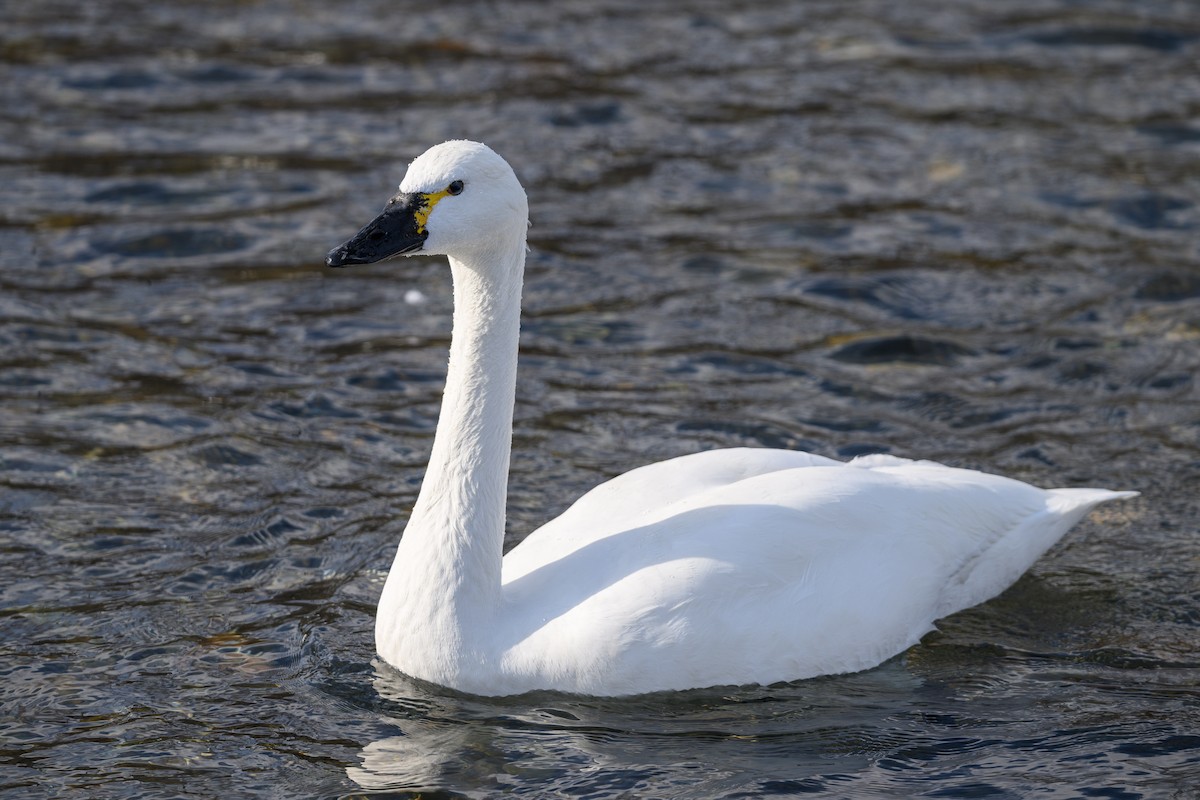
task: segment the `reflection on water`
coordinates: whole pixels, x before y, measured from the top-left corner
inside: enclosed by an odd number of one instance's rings
[[[476,796],[493,796],[500,791],[537,793],[536,787],[571,795],[626,791],[688,794],[698,789],[710,796],[731,796],[759,785],[784,780],[800,766],[805,772],[869,767],[868,754],[884,747],[889,736],[901,738],[878,725],[892,712],[900,712],[921,684],[902,670],[889,667],[851,678],[764,689],[714,690],[646,696],[635,699],[570,698],[551,694],[534,694],[508,700],[488,700],[451,695],[421,687],[381,664],[374,680],[396,734],[368,744],[361,753],[362,767],[350,767],[347,774],[363,788],[425,791],[447,786],[470,787]]]
[[[686,9],[613,1],[570,5],[446,3],[415,14],[389,3],[66,4],[53,0],[8,8],[0,34],[0,508],[1,792],[10,797],[345,796],[363,791],[434,796],[750,797],[776,795],[1193,796],[1197,766],[1197,479],[1200,468],[1198,179],[1200,15],[1187,4],[694,3]],[[412,155],[456,135],[486,140],[513,163],[530,193],[532,218],[509,521],[510,545],[598,481],[648,461],[719,445],[789,446],[840,457],[883,451],[987,469],[1045,485],[1100,485],[1143,490],[1141,500],[1096,513],[1003,598],[943,622],[940,633],[876,671],[785,686],[610,701],[544,695],[486,702],[416,685],[372,663],[372,609],[425,465],[444,374],[450,310],[446,269],[430,259],[327,274],[320,257],[387,197]]]
[[[1075,785],[1104,787],[1144,772],[1155,777],[1145,783],[1160,790],[1188,788],[1194,769],[1197,736],[1175,733],[1170,717],[1190,705],[1176,679],[1157,680],[1120,674],[1134,665],[1080,665],[1049,656],[1006,657],[1003,647],[962,646],[932,657],[895,661],[866,673],[770,687],[696,691],[621,700],[532,695],[503,700],[467,698],[420,686],[380,664],[373,683],[383,699],[386,736],[366,745],[347,775],[365,790],[410,792],[414,796],[492,797],[504,792],[534,796],[609,796],[750,797],[826,793],[832,796],[913,796],[936,786],[946,796],[1021,796],[1036,784],[1061,793],[1067,776]],[[1170,705],[1149,717],[1143,712],[1148,693]],[[1013,715],[1017,703],[1027,703],[1038,712]]]

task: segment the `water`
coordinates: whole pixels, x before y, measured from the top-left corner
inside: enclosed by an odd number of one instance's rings
[[[694,3],[687,9],[618,0],[582,4],[202,3],[45,2],[0,4],[0,398],[0,791],[6,797],[477,797],[704,798],[784,796],[1197,797],[1200,783],[1200,499],[1200,14],[1191,3]],[[999,599],[948,620],[920,645],[872,672],[790,684],[613,701],[547,696],[481,701],[410,683],[373,659],[372,608],[430,447],[449,340],[447,269],[432,259],[326,272],[321,257],[379,209],[414,154],[456,135],[486,140],[511,161],[530,192],[533,219],[511,490],[510,545],[596,482],[647,461],[714,446],[792,446],[842,458],[877,450],[987,469],[1038,483],[1141,489],[1143,498],[1100,510]]]

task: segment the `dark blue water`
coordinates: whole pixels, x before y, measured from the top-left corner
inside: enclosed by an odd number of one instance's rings
[[[1192,3],[1101,2],[583,3],[48,2],[0,4],[0,795],[11,798],[418,797],[752,798],[760,797],[1197,798],[1200,780],[1200,10]],[[868,673],[789,684],[611,701],[548,695],[485,701],[412,684],[373,658],[373,606],[425,466],[445,369],[451,299],[445,265],[427,259],[328,273],[321,257],[380,208],[416,153],[452,136],[484,140],[510,160],[530,193],[532,216],[509,522],[511,544],[601,480],[653,459],[729,444],[798,447],[841,458],[880,451],[987,469],[1038,483],[1140,489],[1142,498],[1098,511],[1001,598],[948,620],[910,652]]]

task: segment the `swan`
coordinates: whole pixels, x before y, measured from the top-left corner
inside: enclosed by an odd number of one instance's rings
[[[872,668],[920,641],[938,619],[990,599],[1009,586],[1070,528],[1098,504],[1138,493],[1090,488],[1041,489],[1009,478],[887,455],[862,456],[847,463],[803,452],[751,448],[715,449],[643,466],[599,485],[506,554],[502,555],[528,215],[527,195],[507,162],[484,144],[451,140],[433,147],[411,162],[398,192],[377,217],[326,257],[327,266],[341,267],[418,254],[447,256],[453,279],[454,310],[448,373],[429,465],[378,603],[375,633],[378,652],[387,663],[413,678],[475,695],[500,696],[543,690],[605,696],[787,681]]]

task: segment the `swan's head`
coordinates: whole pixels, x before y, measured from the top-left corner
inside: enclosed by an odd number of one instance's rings
[[[327,254],[326,263],[332,267],[372,263],[398,256],[415,254],[446,255],[468,261],[482,260],[499,253],[517,250],[523,254],[528,217],[527,197],[509,164],[484,144],[467,141],[450,141],[432,147],[411,163],[397,193],[381,213],[352,238]]]

